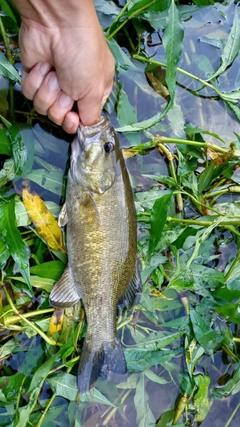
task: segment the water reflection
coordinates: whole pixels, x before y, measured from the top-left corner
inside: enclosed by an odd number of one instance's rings
[[[91,427],[100,426],[122,427],[126,426],[139,427],[152,426],[165,427],[172,421],[173,413],[180,393],[185,364],[181,348],[184,343],[181,336],[172,343],[162,348],[151,349],[154,359],[151,365],[144,356],[148,349],[143,343],[142,356],[134,353],[135,343],[141,343],[141,338],[151,333],[162,332],[168,327],[174,334],[178,328],[178,319],[185,321],[185,310],[182,300],[176,295],[169,295],[168,303],[159,302],[154,312],[148,311],[147,296],[145,303],[145,313],[140,315],[137,306],[120,321],[119,335],[125,345],[126,357],[130,367],[132,359],[138,362],[142,372],[129,373],[126,383],[116,384],[99,379],[95,388],[102,394],[96,399],[89,397],[90,402],[77,403],[73,399],[69,404],[67,399],[56,397],[52,406],[53,420],[42,423],[42,427],[59,426]],[[183,24],[185,28],[184,51],[180,67],[203,78],[207,78],[202,62],[209,60],[208,69],[210,73],[218,67],[221,53],[211,40],[219,39],[219,43],[225,39],[232,23],[234,5],[225,10],[229,19],[223,19],[220,9],[210,7],[196,13],[193,18]],[[235,137],[233,132],[239,132],[239,123],[229,112],[223,102],[216,98],[216,94],[206,89],[202,89],[201,84],[179,73],[175,104],[180,107],[183,121],[220,135],[229,144]],[[36,123],[33,127],[35,148],[38,158],[34,166],[35,171],[43,168],[58,177],[58,184],[63,177],[68,157],[69,146],[66,135],[62,136],[57,128],[48,129],[45,124]],[[131,104],[136,106],[139,121],[150,117],[163,109],[166,101],[149,84],[144,73],[145,66],[136,62],[136,71],[122,71],[118,79],[127,93]],[[138,155],[128,159],[126,163],[131,175],[133,189],[139,192],[148,190],[154,186],[158,191],[159,185],[144,175],[168,175],[168,166],[164,158],[155,150],[143,156]],[[27,373],[30,368],[29,355],[33,348],[38,351],[38,366],[42,361],[43,352],[39,340],[29,339],[26,345],[23,335],[17,345],[23,349],[4,362],[5,369],[9,366],[12,370]],[[208,427],[212,423],[217,427],[224,427],[231,413],[238,403],[238,397],[234,396],[222,402],[215,401],[206,419],[198,425]],[[197,369],[207,371],[213,384],[225,380],[224,375],[229,361],[225,359],[226,355],[219,351],[212,358],[209,356],[202,359]],[[55,183],[52,192],[50,184],[45,185],[35,172],[24,178],[31,180],[32,190],[37,192],[46,201],[54,203],[57,210],[64,194],[64,187],[58,187],[57,195]],[[145,51],[150,56],[155,55],[155,60],[164,61],[164,54],[161,42],[161,33],[145,34],[143,41]],[[150,133],[183,137],[182,123],[177,124],[170,113],[162,122],[152,129]],[[221,91],[238,89],[236,76],[240,75],[237,61],[218,81]],[[220,247],[219,270],[224,269],[228,258],[236,252],[236,245],[229,241],[224,236],[225,243]],[[141,134],[120,135],[121,147],[128,147],[147,140],[146,132]],[[51,389],[45,384],[40,399],[40,403],[52,395]],[[164,81],[165,71],[160,68],[153,72]],[[114,125],[119,126],[114,108],[110,116]],[[238,413],[230,427],[238,425],[240,420]],[[194,426],[189,412],[189,421],[183,426]],[[171,351],[179,349],[177,356],[172,358]],[[209,135],[208,140],[216,143],[215,137]],[[1,408],[0,415],[0,425],[3,412]],[[16,180],[15,191],[19,184]],[[105,398],[105,403],[100,402]]]

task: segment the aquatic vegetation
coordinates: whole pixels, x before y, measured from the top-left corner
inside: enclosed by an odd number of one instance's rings
[[[2,0],[0,22],[1,41],[0,64],[3,86],[0,96],[0,197],[0,263],[1,267],[0,336],[0,426],[126,426],[193,426],[214,421],[221,427],[236,425],[239,420],[239,389],[240,385],[239,348],[240,255],[239,244],[240,207],[238,194],[240,190],[239,81],[240,41],[239,6],[230,0],[220,3],[208,0],[197,0],[190,4],[183,2],[147,0],[120,2],[95,0],[96,6],[102,26],[116,62],[116,79],[113,93],[104,108],[118,132],[135,193],[139,235],[138,249],[141,256],[143,291],[140,299],[131,310],[119,313],[118,330],[123,346],[129,374],[127,381],[116,385],[100,379],[91,393],[82,397],[77,394],[76,373],[86,328],[84,312],[80,304],[61,312],[54,312],[49,303],[49,293],[63,272],[67,259],[58,233],[57,238],[60,247],[52,247],[52,229],[42,233],[23,202],[24,196],[35,193],[41,198],[34,204],[35,216],[58,215],[63,201],[69,144],[59,129],[34,111],[31,103],[23,98],[19,90],[19,52],[17,44],[19,17],[10,0]]]

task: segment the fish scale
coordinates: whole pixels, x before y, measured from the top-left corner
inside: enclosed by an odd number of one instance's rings
[[[78,373],[78,388],[81,393],[88,392],[100,374],[114,381],[126,373],[126,364],[123,351],[116,332],[117,312],[118,302],[124,299],[128,302],[129,296],[140,290],[140,284],[136,277],[137,240],[136,217],[133,195],[128,174],[116,134],[107,118],[103,118],[100,123],[91,127],[81,127],[76,138],[72,144],[71,165],[69,170],[64,213],[60,215],[62,225],[67,224],[68,274],[64,273],[50,295],[51,304],[55,307],[65,307],[71,305],[81,298],[85,309],[87,321],[87,331],[81,355]],[[70,275],[72,279],[65,280]],[[68,295],[67,302],[64,294]],[[71,282],[71,291],[68,290]]]

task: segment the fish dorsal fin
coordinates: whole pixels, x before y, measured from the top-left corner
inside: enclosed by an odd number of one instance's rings
[[[136,304],[141,293],[142,288],[142,284],[140,274],[140,268],[141,264],[139,258],[137,258],[135,270],[133,275],[129,283],[125,293],[124,295],[119,302],[118,306],[121,311],[124,307],[130,308],[133,304]]]
[[[55,285],[50,294],[50,303],[53,307],[58,308],[63,308],[70,307],[77,303],[81,298],[78,294],[75,288],[74,283],[69,265],[67,265],[62,275]]]
[[[68,220],[66,207],[66,203],[65,202],[61,209],[58,219],[58,223],[59,227],[63,227],[67,224]]]

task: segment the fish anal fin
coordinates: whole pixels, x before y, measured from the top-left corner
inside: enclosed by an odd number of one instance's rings
[[[77,383],[80,394],[88,393],[94,384],[100,376],[105,378],[113,382],[121,382],[125,380],[127,376],[127,370],[126,363],[122,347],[120,342],[117,338],[110,342],[106,342],[102,344],[98,350],[93,351],[90,341],[86,339],[84,342],[78,370]]]
[[[137,258],[135,270],[133,275],[129,283],[125,293],[121,299],[120,300],[118,306],[121,311],[124,307],[128,308],[135,304],[137,304],[142,289],[142,285],[140,273],[140,268],[141,264],[139,258]]]
[[[58,219],[58,223],[59,227],[63,227],[67,224],[68,220],[66,207],[66,203],[65,202],[61,209]]]
[[[71,271],[68,265],[67,265],[62,275],[53,288],[50,294],[50,303],[53,307],[58,308],[62,308],[71,307],[79,301],[80,297],[77,292],[75,288],[74,283],[72,276]]]

